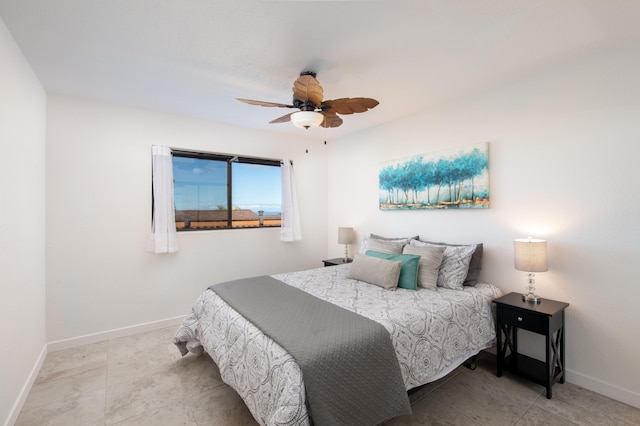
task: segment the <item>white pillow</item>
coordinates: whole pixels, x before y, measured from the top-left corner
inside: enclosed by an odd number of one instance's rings
[[[438,273],[437,286],[455,290],[463,290],[463,284],[468,272],[471,259],[477,245],[457,246],[445,246],[421,242],[417,240],[411,240],[410,245],[416,247],[445,247],[442,261]]]
[[[402,265],[402,261],[395,261],[364,255],[365,254],[356,253],[350,267],[347,278],[359,280],[390,290],[396,290]]]
[[[420,255],[418,274],[418,286],[423,288],[436,289],[437,285],[439,269],[442,262],[445,249],[445,247],[421,247],[409,245],[406,245],[403,250],[403,254],[409,254]]]

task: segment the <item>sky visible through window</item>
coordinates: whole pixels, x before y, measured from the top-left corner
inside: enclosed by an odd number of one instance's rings
[[[227,162],[214,160],[180,157],[173,156],[173,162],[175,205],[177,210],[217,210],[222,206],[227,206]],[[234,208],[247,209],[257,212],[261,209],[266,214],[281,214],[281,167],[258,165],[237,162],[232,164],[233,177],[232,204]]]

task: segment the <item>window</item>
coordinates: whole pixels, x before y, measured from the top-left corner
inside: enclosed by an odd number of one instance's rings
[[[279,160],[243,157],[221,154],[199,153],[173,150],[174,194],[176,229],[180,231],[240,228],[273,227],[281,227],[281,169]]]

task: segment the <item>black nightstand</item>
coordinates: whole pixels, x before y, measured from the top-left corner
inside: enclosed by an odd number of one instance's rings
[[[565,383],[565,350],[564,311],[570,304],[542,298],[539,304],[534,304],[523,301],[521,293],[511,293],[494,300],[497,306],[496,312],[497,356],[497,376],[501,377],[504,369],[520,375],[546,387],[546,396],[549,400],[552,396],[552,385],[556,382]],[[517,353],[517,329],[522,329],[546,336],[546,358],[545,362]]]
[[[323,260],[323,262],[325,267],[330,266],[342,265],[343,264],[352,262],[352,259],[347,259],[349,260],[345,261],[344,258],[334,258],[332,259]]]

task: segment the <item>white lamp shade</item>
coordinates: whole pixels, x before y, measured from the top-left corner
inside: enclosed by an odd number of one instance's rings
[[[527,272],[543,272],[548,271],[547,256],[547,241],[545,240],[528,238],[526,239],[518,239],[514,240],[514,257],[515,269]]]
[[[308,129],[308,128],[317,127],[321,125],[324,119],[324,115],[322,113],[314,111],[300,111],[293,113],[290,117],[291,121],[296,127]]]
[[[348,244],[352,243],[354,239],[354,235],[353,228],[347,227],[339,227],[338,232],[338,244]]]

